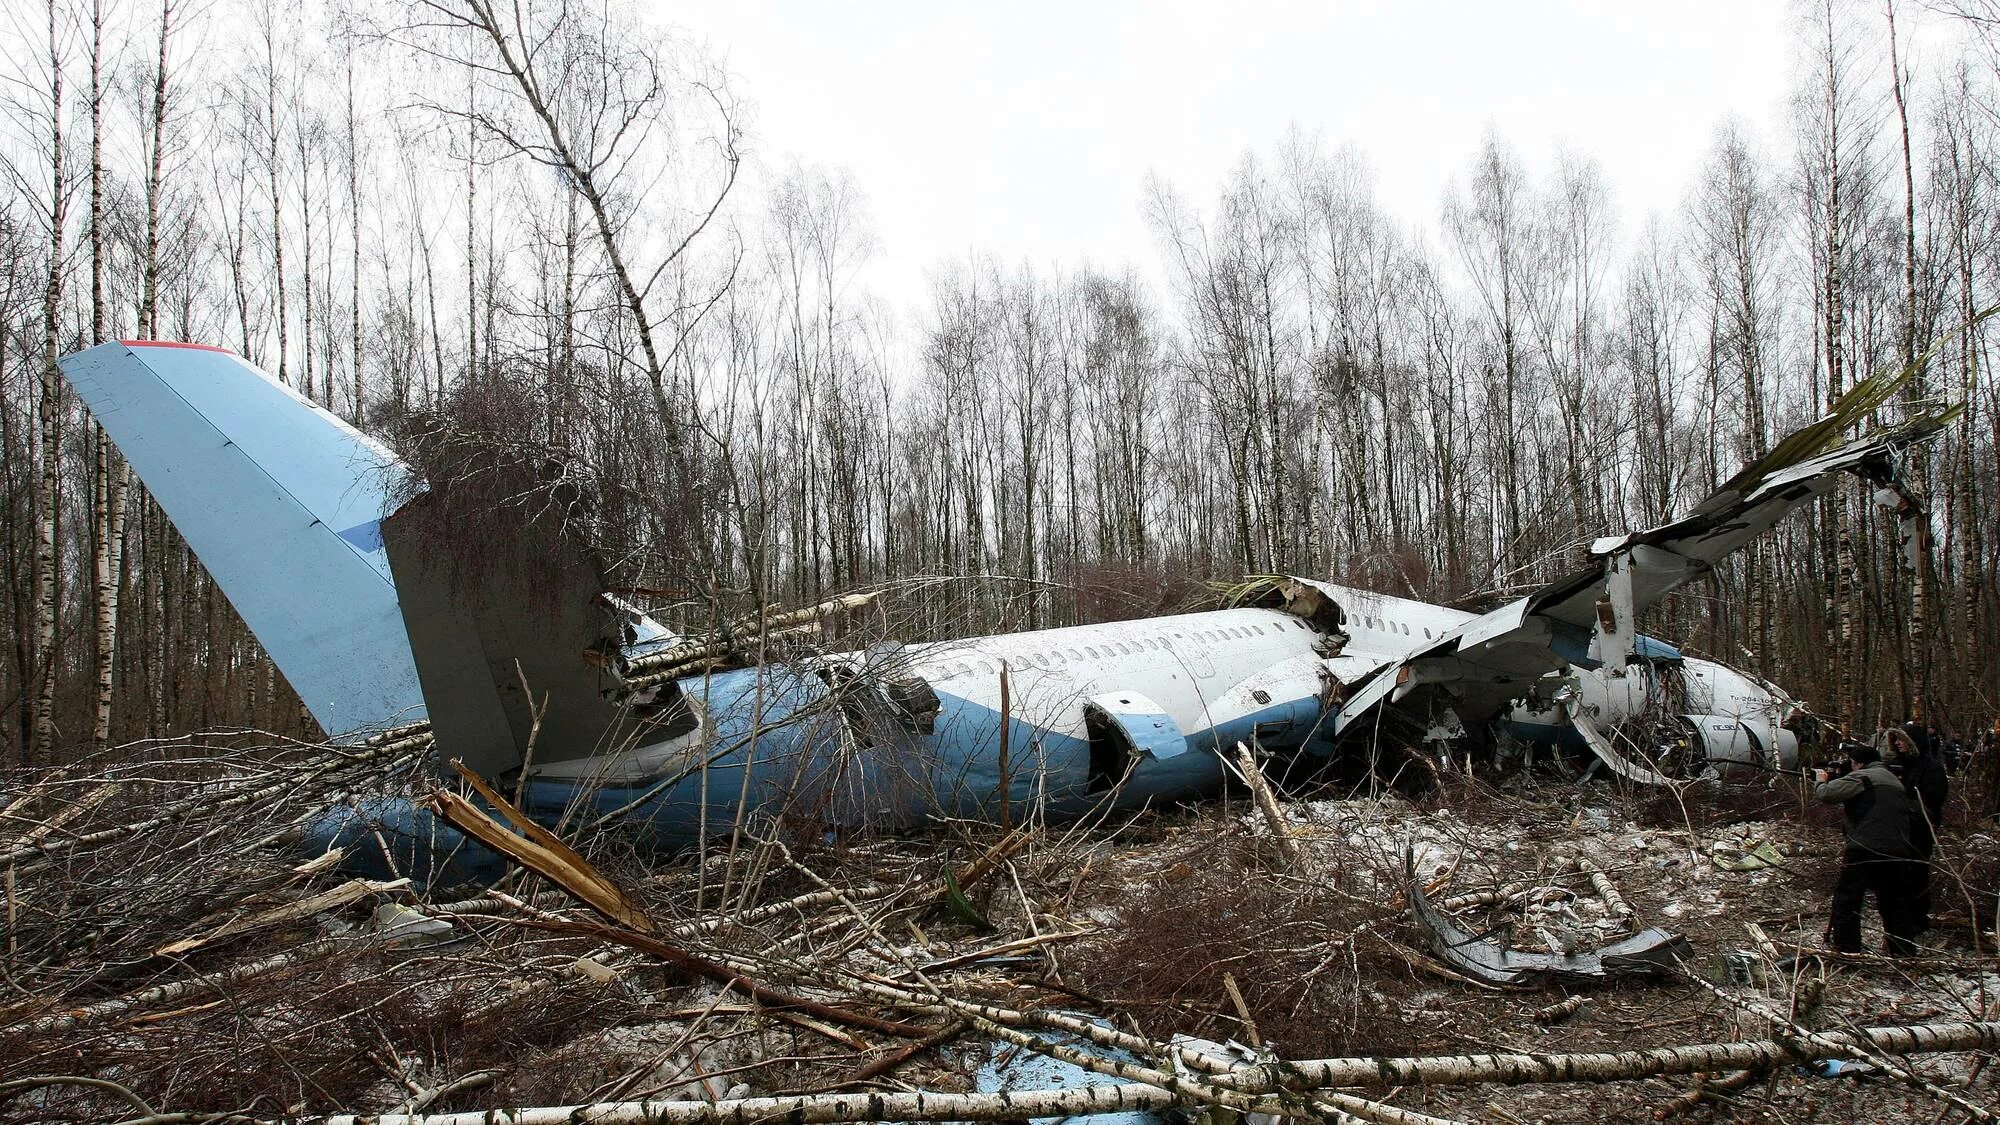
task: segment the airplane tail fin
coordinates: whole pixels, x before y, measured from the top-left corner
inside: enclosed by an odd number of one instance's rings
[[[329,736],[342,740],[427,716],[379,525],[409,490],[409,471],[390,450],[222,348],[152,341],[104,342],[60,360],[61,370]]]

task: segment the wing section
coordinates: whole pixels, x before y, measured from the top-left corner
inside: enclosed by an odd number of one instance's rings
[[[1718,562],[1832,488],[1849,471],[1896,489],[1895,461],[1901,451],[1938,433],[1961,413],[1958,407],[1926,415],[1858,440],[1842,441],[1841,435],[1884,402],[1916,369],[1891,370],[1855,386],[1821,419],[1795,433],[1733,477],[1685,517],[1653,529],[1597,540],[1591,546],[1592,566],[1447,631],[1440,640],[1380,669],[1366,685],[1352,692],[1333,721],[1336,734],[1377,704],[1398,701],[1424,685],[1444,685],[1465,719],[1485,718],[1527,692],[1535,681],[1568,665],[1622,665],[1634,650],[1636,616],[1679,587],[1709,573]],[[1906,505],[1906,518],[1916,519],[1914,505]]]
[[[327,733],[339,738],[425,717],[424,703],[379,528],[407,483],[407,468],[385,447],[222,348],[130,340],[105,343],[61,359],[61,370]]]

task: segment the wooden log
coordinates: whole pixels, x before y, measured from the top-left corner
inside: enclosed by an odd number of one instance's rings
[[[358,766],[380,762],[428,745],[432,736],[426,732],[403,739],[345,753],[339,760],[248,789],[205,788],[200,795],[170,804],[142,820],[111,826],[78,835],[21,843],[0,854],[0,866],[18,865],[23,873],[39,868],[57,855],[140,834],[177,822],[196,810],[211,818],[227,809],[285,792],[299,790],[318,780]]]
[[[1383,1088],[1404,1085],[1526,1084],[1617,1081],[1878,1053],[1889,1055],[1990,1050],[2000,1045],[2000,1021],[1879,1027],[1798,1039],[1696,1044],[1625,1051],[1552,1055],[1519,1053],[1401,1058],[1338,1058],[1266,1065],[1211,1079],[1214,1084],[1263,1094],[1329,1088]],[[646,1101],[550,1107],[501,1108],[437,1115],[339,1115],[318,1119],[328,1125],[566,1125],[583,1120],[598,1125],[744,1125],[778,1120],[789,1122],[999,1120],[1162,1109],[1185,1103],[1185,1096],[1157,1086],[1131,1083],[1048,1091],[954,1094],[928,1092],[833,1094],[695,1101]],[[1287,1099],[1269,1098],[1271,1112],[1297,1112]]]
[[[1633,918],[1633,909],[1602,869],[1587,858],[1579,855],[1576,861],[1579,870],[1586,874],[1599,898],[1603,901],[1610,914],[1620,922],[1629,926]]]
[[[451,764],[468,784],[520,831],[510,831],[469,801],[447,790],[438,790],[425,797],[424,805],[451,824],[492,849],[557,884],[612,922],[648,934],[657,930],[640,906],[570,847],[508,802],[456,758]]]

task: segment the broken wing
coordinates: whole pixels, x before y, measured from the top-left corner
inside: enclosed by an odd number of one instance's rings
[[[1833,487],[1842,473],[1852,472],[1894,488],[1896,455],[1910,446],[1935,436],[1961,412],[1957,407],[1927,414],[1864,438],[1842,442],[1841,435],[1908,381],[1915,367],[1883,373],[1855,386],[1822,418],[1791,435],[1724,484],[1685,517],[1652,529],[1594,541],[1590,548],[1592,566],[1448,631],[1435,643],[1378,670],[1368,682],[1352,692],[1333,720],[1336,734],[1383,701],[1396,702],[1424,684],[1441,685],[1454,697],[1463,719],[1484,719],[1527,693],[1535,681],[1566,666],[1622,665],[1633,650],[1636,617],[1676,588],[1707,575],[1719,561]]]

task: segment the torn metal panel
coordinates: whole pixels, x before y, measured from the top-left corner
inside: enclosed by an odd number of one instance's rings
[[[1254,576],[1237,590],[1231,604],[1277,609],[1301,618],[1321,632],[1333,636],[1345,636],[1346,616],[1336,594],[1337,587],[1288,575]]]
[[[1624,666],[1633,653],[1636,634],[1632,574],[1633,561],[1629,553],[1618,553],[1608,560],[1604,595],[1597,600],[1591,656],[1615,676],[1624,674]]]
[[[1598,759],[1619,776],[1640,784],[1675,788],[1685,784],[1631,760],[1617,751],[1611,742],[1581,710],[1567,705],[1564,713]]]
[[[1433,953],[1455,970],[1493,984],[1514,985],[1546,978],[1581,978],[1600,979],[1631,975],[1667,974],[1678,971],[1680,962],[1693,956],[1693,949],[1684,937],[1653,927],[1620,941],[1595,950],[1561,953],[1524,952],[1507,948],[1503,940],[1473,934],[1430,903],[1416,872],[1413,859],[1406,858],[1407,892],[1413,916],[1427,931]]]
[[[685,643],[686,639],[663,625],[635,605],[613,592],[606,591],[599,596],[602,602],[613,611],[619,620],[620,662],[626,664],[652,654],[669,651]]]
[[[974,1086],[981,1094],[1074,1089],[1097,1086],[1126,1084],[1126,1080],[1090,1070],[1063,1059],[1036,1052],[1014,1044],[994,1043],[975,1075]],[[1042,1041],[1114,1063],[1141,1066],[1146,1061],[1120,1048],[1102,1045],[1073,1032],[1050,1029],[1032,1029],[1027,1033]],[[1164,1115],[1148,1111],[1121,1111],[1062,1118],[1030,1118],[1037,1125],[1084,1122],[1094,1125],[1158,1125]],[[1112,1025],[1100,1017],[1076,1012],[1077,1017],[1108,1028]]]

